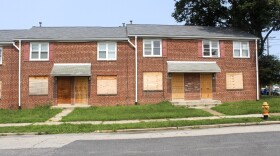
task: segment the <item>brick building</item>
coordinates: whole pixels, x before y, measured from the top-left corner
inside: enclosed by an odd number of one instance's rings
[[[237,30],[226,28],[202,27],[192,26],[158,25],[145,25],[129,24],[124,27],[34,27],[24,30],[0,30],[0,108],[15,108],[19,107],[28,108],[45,104],[58,105],[66,104],[77,105],[93,105],[98,106],[142,104],[159,102],[165,100],[174,101],[197,100],[215,100],[222,101],[253,100],[258,99],[258,74],[256,58],[256,37],[247,33]]]

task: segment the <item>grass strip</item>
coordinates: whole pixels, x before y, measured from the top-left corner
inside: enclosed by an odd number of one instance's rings
[[[33,109],[12,110],[0,109],[0,123],[30,123],[39,122],[43,122],[54,116],[62,111],[61,109],[50,109],[50,106],[40,106],[42,107],[37,107]]]
[[[123,106],[100,107],[81,108],[77,108],[71,113],[67,116],[62,119],[62,121],[66,122],[67,121],[109,121],[124,120],[147,119],[151,119],[174,118],[195,117],[199,117],[212,116],[211,114],[202,110],[187,108],[182,107],[178,107],[171,105],[171,103],[165,101],[158,104],[143,105]]]
[[[76,125],[72,124],[52,125],[39,125],[41,126],[36,125],[19,127],[0,127],[0,133],[23,133],[34,132],[40,134],[52,134],[73,133],[86,133],[98,131],[103,130],[110,130],[115,131],[125,129],[140,129],[153,128],[174,127],[190,126],[209,125],[217,124],[238,123],[242,123],[259,122],[264,121],[260,118],[233,118],[231,119],[219,119],[209,120],[187,121],[176,121],[154,122],[143,122],[139,123],[123,124],[112,124],[108,125],[102,124],[98,125],[84,124]]]
[[[266,97],[262,97],[259,101],[247,101],[231,102],[227,102],[217,106],[213,108],[212,109],[227,115],[235,115],[254,114],[261,114],[262,112],[262,106],[263,102],[267,102],[269,104],[270,108],[270,113],[275,113],[280,112],[280,97],[275,97],[264,96]]]

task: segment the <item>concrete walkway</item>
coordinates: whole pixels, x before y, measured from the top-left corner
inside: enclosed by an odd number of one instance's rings
[[[70,108],[65,108],[62,110],[63,111],[59,113],[55,116],[46,121],[46,123],[53,122],[58,122],[65,116],[66,116],[72,112],[73,112],[74,108],[72,107]]]

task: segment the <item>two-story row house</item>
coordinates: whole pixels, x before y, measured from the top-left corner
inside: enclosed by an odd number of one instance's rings
[[[129,24],[123,27],[34,27],[24,30],[0,30],[0,108],[28,108],[44,104],[59,105],[67,104],[74,105],[92,105],[96,106],[125,105],[155,103],[166,100],[173,101],[208,100],[228,101],[247,100],[255,100],[259,98],[258,85],[257,38],[247,33],[235,29],[193,26]]]

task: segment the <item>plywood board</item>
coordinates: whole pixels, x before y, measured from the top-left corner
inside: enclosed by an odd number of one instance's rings
[[[212,94],[212,74],[202,74],[200,75],[201,79],[201,98],[204,99],[211,99],[213,95]]]
[[[100,95],[113,95],[117,94],[117,76],[97,76],[97,94]]]
[[[48,77],[46,76],[44,77],[29,77],[29,95],[48,95]]]
[[[226,89],[232,90],[239,89],[243,89],[243,74],[241,73],[226,73]]]
[[[75,77],[75,104],[88,104],[88,77]]]
[[[58,104],[71,104],[71,77],[58,77],[57,80],[57,98]]]
[[[184,99],[184,74],[178,73],[180,74],[174,73],[172,75],[172,99]]]
[[[143,90],[163,90],[162,83],[162,72],[144,72],[143,75]]]

